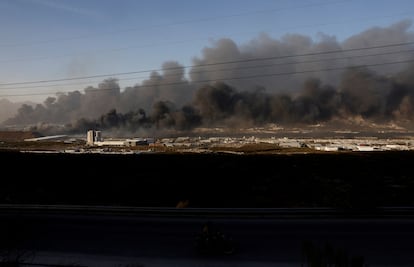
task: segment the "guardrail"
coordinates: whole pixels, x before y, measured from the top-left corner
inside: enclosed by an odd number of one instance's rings
[[[160,207],[141,207],[119,206],[96,206],[74,205],[26,205],[0,204],[0,214],[13,213],[17,213],[21,214],[26,213],[68,214],[91,215],[121,215],[129,216],[133,215],[140,216],[196,217],[201,216],[220,217],[257,218],[292,218],[297,217],[304,218],[339,217],[362,218],[370,218],[375,217],[382,218],[399,217],[414,218],[414,207],[383,207],[367,209],[339,209],[326,207],[314,208],[182,208]]]

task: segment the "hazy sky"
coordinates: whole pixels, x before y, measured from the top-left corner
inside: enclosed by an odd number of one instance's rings
[[[386,27],[405,19],[412,20],[414,16],[414,1],[410,0],[232,0],[211,0],[207,1],[195,0],[0,0],[0,98],[7,98],[13,101],[31,100],[41,102],[50,94],[78,90],[82,91],[87,86],[95,86],[104,79],[110,77],[119,78],[121,87],[134,85],[149,77],[149,70],[160,69],[165,61],[176,61],[185,66],[191,66],[194,57],[200,57],[203,48],[211,46],[214,41],[223,38],[230,38],[238,44],[244,44],[264,33],[275,39],[290,33],[302,34],[317,40],[324,34],[335,38],[339,42],[351,36],[373,27]],[[95,78],[77,80],[77,77],[100,76]],[[130,75],[115,75],[127,72],[136,72]],[[28,83],[34,81],[51,81],[49,82]]]

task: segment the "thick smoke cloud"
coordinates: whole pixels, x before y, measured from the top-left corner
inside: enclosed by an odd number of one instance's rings
[[[110,78],[103,81],[96,88],[91,86],[82,90],[47,98],[44,103],[35,106],[23,105],[16,116],[8,120],[7,124],[28,124],[45,123],[66,124],[66,130],[83,131],[89,128],[113,129],[133,131],[171,129],[189,131],[197,126],[213,127],[217,126],[238,127],[261,125],[268,123],[289,124],[303,123],[310,124],[357,117],[378,122],[401,122],[407,126],[414,125],[414,64],[409,60],[414,60],[414,34],[410,30],[411,22],[403,21],[385,28],[371,28],[339,43],[335,37],[320,33],[316,39],[297,34],[288,34],[277,40],[263,34],[243,45],[238,45],[232,39],[223,38],[202,50],[202,55],[193,59],[193,64],[187,75],[185,67],[176,62],[165,62],[161,70],[152,72],[146,80],[133,86],[121,89],[116,78]]]
[[[162,73],[157,72],[155,71],[151,73],[149,78],[143,81],[140,85],[136,85],[132,87],[127,87],[121,97],[118,109],[123,112],[125,112],[136,109],[138,107],[142,108],[146,110],[150,110],[153,104],[159,101],[169,101],[175,103],[175,105],[180,106],[184,105],[190,102],[195,88],[189,81],[185,79],[185,70],[183,66],[176,62],[169,61],[164,63],[162,67]]]

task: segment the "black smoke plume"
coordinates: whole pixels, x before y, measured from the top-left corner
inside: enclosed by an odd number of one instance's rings
[[[321,34],[315,39],[297,34],[287,34],[278,40],[263,34],[243,45],[238,45],[232,39],[224,38],[203,49],[201,57],[195,57],[190,69],[172,61],[164,63],[160,71],[153,71],[147,79],[133,86],[121,89],[116,78],[107,78],[96,87],[90,86],[81,91],[76,91],[47,98],[44,103],[34,106],[22,105],[16,116],[7,120],[6,124],[65,124],[65,130],[82,132],[89,128],[114,129],[121,131],[137,132],[142,130],[155,131],[166,129],[190,131],[196,127],[242,127],[262,125],[269,123],[286,124],[312,124],[356,117],[377,122],[396,122],[411,128],[414,124],[414,34],[410,31],[411,21],[403,21],[384,28],[374,27],[340,42],[335,37]]]

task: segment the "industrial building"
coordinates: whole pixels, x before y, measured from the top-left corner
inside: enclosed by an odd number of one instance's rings
[[[129,147],[143,145],[148,145],[155,142],[153,138],[139,138],[117,139],[110,139],[104,140],[102,136],[102,132],[100,131],[92,130],[88,130],[87,135],[87,145],[92,146],[116,146],[120,147],[127,146]]]
[[[101,131],[92,130],[88,130],[87,133],[87,145],[95,145],[96,142],[101,142],[102,140],[102,136]]]

